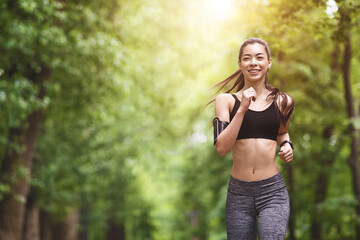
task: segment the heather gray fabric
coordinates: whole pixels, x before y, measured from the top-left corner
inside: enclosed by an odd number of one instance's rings
[[[285,183],[280,173],[271,177],[263,180],[250,182],[242,181],[234,178],[230,176],[226,206],[226,218],[227,234],[228,240],[256,240],[256,227],[258,234],[260,240],[283,240],[285,237],[290,211],[289,198]]]

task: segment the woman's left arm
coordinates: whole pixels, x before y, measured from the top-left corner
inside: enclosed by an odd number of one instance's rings
[[[290,137],[287,131],[286,133],[279,134],[277,138],[277,143],[280,148],[278,155],[284,162],[289,162],[293,160],[293,151],[292,144],[290,140]]]

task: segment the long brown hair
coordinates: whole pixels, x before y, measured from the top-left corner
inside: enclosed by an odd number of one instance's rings
[[[266,73],[264,85],[266,89],[270,91],[270,94],[266,97],[273,97],[277,108],[280,112],[281,116],[281,119],[284,125],[288,121],[293,111],[294,107],[294,102],[291,96],[285,93],[279,91],[279,89],[268,84],[268,77]],[[234,91],[237,92],[241,90],[245,86],[244,76],[240,68],[237,71],[224,80],[214,85],[212,88],[219,88],[214,95],[218,94],[221,90],[225,88],[229,83],[235,80],[233,84],[229,89],[224,92],[226,93],[230,93]],[[267,43],[263,40],[259,38],[248,38],[241,44],[238,57],[238,60],[241,61],[241,57],[243,53],[243,49],[248,45],[258,43],[264,46],[269,61],[271,57],[270,49]],[[281,96],[281,106],[278,106],[277,101]],[[288,106],[288,96],[291,100],[290,106]],[[207,105],[215,101],[213,98]]]

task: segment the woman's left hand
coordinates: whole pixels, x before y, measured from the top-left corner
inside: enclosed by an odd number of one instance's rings
[[[278,155],[283,161],[287,163],[293,160],[293,151],[289,143],[287,143],[281,147],[279,152]]]

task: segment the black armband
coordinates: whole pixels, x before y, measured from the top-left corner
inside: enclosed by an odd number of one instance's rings
[[[289,143],[292,149],[294,150],[294,148],[292,142],[290,140],[286,140],[284,141],[280,144],[279,148],[281,148],[284,144]]]
[[[220,134],[229,124],[228,122],[220,121],[220,119],[216,117],[213,121],[214,131],[214,146],[216,143],[217,139]]]

